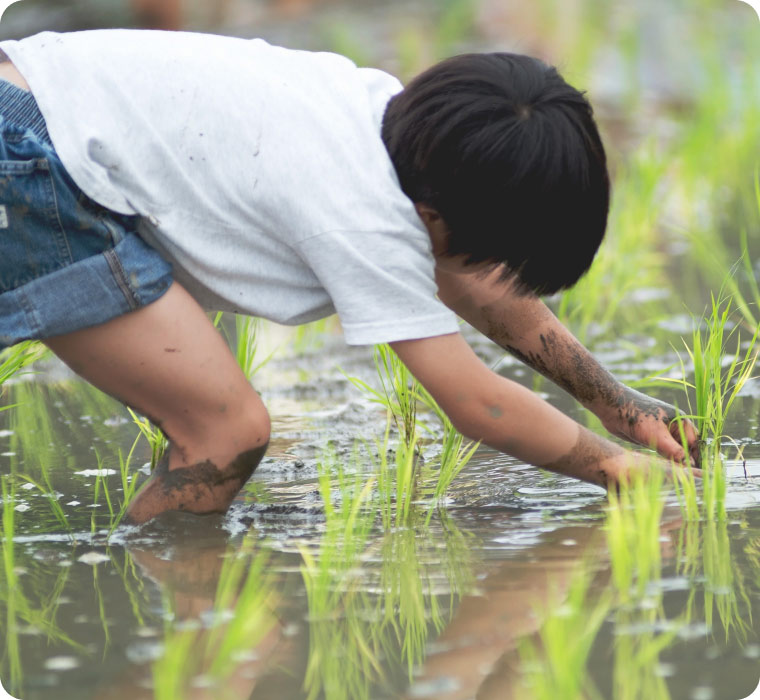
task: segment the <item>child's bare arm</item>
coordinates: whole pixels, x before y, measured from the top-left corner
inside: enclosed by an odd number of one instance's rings
[[[441,299],[467,321],[502,347],[570,393],[583,405],[596,414],[611,433],[637,444],[655,448],[663,456],[680,462],[686,461],[677,426],[673,421],[676,409],[665,403],[648,397],[624,385],[600,365],[588,351],[558,320],[539,298],[532,296],[520,296],[498,280],[498,273],[486,278],[475,275],[459,275],[438,271],[438,280]],[[698,464],[699,451],[696,431],[690,423],[684,422],[692,460]]]
[[[414,375],[433,396],[458,430],[469,437],[532,464],[603,486],[619,483],[629,470],[646,471],[653,461],[643,455],[627,452],[617,445],[587,430],[524,387],[494,373],[483,364],[459,333],[431,338],[390,343],[392,347]]]

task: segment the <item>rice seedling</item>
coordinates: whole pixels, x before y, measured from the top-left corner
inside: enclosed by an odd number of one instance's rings
[[[664,504],[661,495],[664,478],[662,470],[654,468],[646,478],[636,478],[628,484],[624,484],[618,491],[611,489],[608,493],[608,505],[605,527],[612,571],[612,578],[620,600],[626,602],[634,598],[638,599],[645,595],[647,584],[660,576],[660,524]]]
[[[524,674],[524,682],[527,692],[523,697],[533,700],[597,700],[602,697],[589,679],[586,669],[592,645],[613,604],[612,593],[608,588],[592,598],[590,593],[591,574],[582,567],[572,578],[566,597],[561,600],[555,591],[547,608],[539,612],[545,619],[538,633],[538,643],[526,639],[518,646]]]
[[[236,352],[236,358],[247,379],[250,381],[259,369],[265,365],[272,357],[273,352],[262,361],[256,362],[256,357],[259,347],[261,327],[261,319],[242,315],[235,315],[237,337]]]
[[[358,577],[357,565],[366,551],[370,532],[376,517],[376,506],[372,492],[375,482],[374,476],[366,479],[359,473],[348,475],[345,468],[329,451],[318,463],[320,492],[325,511],[325,529],[316,556],[304,546],[300,547],[302,562],[301,570],[308,601],[310,626],[309,654],[303,689],[311,700],[322,693],[327,697],[357,699],[368,697],[370,685],[384,677],[378,660],[380,653],[377,636],[367,618],[371,605]],[[333,495],[333,476],[337,477],[338,493]]]
[[[415,527],[402,527],[386,533],[381,549],[383,565],[381,578],[382,602],[382,626],[391,632],[401,646],[400,654],[411,682],[414,670],[423,660],[431,627],[438,633],[443,629],[445,621],[428,574],[427,568],[421,560],[419,548],[424,541]]]
[[[220,698],[236,698],[234,690],[226,687],[226,683],[276,625],[278,620],[273,612],[278,600],[271,577],[267,573],[269,552],[258,547],[253,536],[247,535],[237,552],[230,546],[224,557],[209,622],[204,624],[194,620],[178,621],[174,614],[170,614],[165,626],[164,653],[152,666],[155,700],[175,700],[194,696],[193,683],[198,682],[212,689],[213,696]]]
[[[613,695],[617,700],[670,700],[671,696],[666,680],[660,672],[659,655],[674,642],[681,627],[680,622],[673,622],[665,625],[658,607],[633,611],[622,609],[616,610],[615,625]],[[663,625],[668,628],[662,631]]]
[[[737,324],[728,331],[732,312],[732,297],[721,295],[712,298],[710,315],[704,319],[704,330],[698,327],[693,330],[691,347],[684,341],[692,369],[693,382],[686,380],[686,369],[682,361],[682,378],[670,380],[682,385],[685,390],[691,418],[695,421],[702,445],[704,470],[702,483],[703,497],[702,516],[708,520],[725,520],[726,478],[720,451],[722,441],[725,437],[725,425],[727,416],[741,390],[751,378],[758,357],[757,342],[760,327],[756,328],[748,341],[742,343],[740,328]],[[675,482],[678,496],[687,519],[696,517],[696,485],[692,474],[678,470]],[[694,402],[692,406],[689,390],[693,390]]]
[[[417,436],[409,447],[402,441],[398,442],[394,453],[392,453],[389,443],[391,418],[389,414],[383,440],[376,441],[377,459],[366,449],[368,457],[372,461],[377,482],[378,502],[382,524],[385,531],[398,527],[408,522],[416,494],[416,481],[418,460],[415,452]],[[393,463],[389,459],[389,454],[393,454]]]
[[[223,312],[216,312],[213,321],[213,325],[220,329],[229,344],[233,346],[236,359],[249,382],[257,371],[271,359],[273,352],[261,362],[256,363],[256,357],[259,347],[260,335],[262,322],[260,318],[243,315],[235,313],[235,339],[231,341],[231,336],[222,320],[225,316]]]
[[[699,588],[702,588],[703,607],[701,616],[709,630],[714,628],[714,613],[716,612],[724,630],[726,643],[732,633],[741,641],[745,641],[752,621],[752,608],[741,571],[734,560],[726,519],[695,524],[687,523],[687,538],[680,539],[678,552],[679,572],[694,582],[700,582],[701,586],[692,588],[687,603],[687,617],[693,617]]]
[[[48,642],[64,644],[73,650],[83,652],[84,648],[58,627],[55,620],[60,602],[60,597],[69,575],[69,569],[59,569],[55,582],[46,589],[43,598],[36,605],[29,599],[30,589],[23,583],[22,576],[31,576],[17,559],[14,539],[16,530],[15,491],[15,479],[10,476],[1,476],[0,481],[0,494],[2,506],[1,527],[2,561],[0,567],[0,600],[5,613],[5,620],[0,619],[0,629],[4,636],[4,646],[0,663],[9,672],[3,674],[3,679],[8,681],[12,691],[21,686],[23,674],[19,636],[22,624],[39,629],[46,637]]]
[[[19,372],[25,367],[38,360],[47,352],[46,348],[38,342],[31,341],[27,341],[16,345],[0,353],[0,388],[7,381]]]
[[[421,473],[421,457],[419,427],[435,437],[436,433],[418,418],[418,405],[422,405],[437,417],[443,427],[440,453],[437,459],[438,469],[426,469],[424,481],[434,481],[427,522],[429,523],[435,509],[440,505],[451,483],[475,453],[479,443],[467,443],[429,393],[415,379],[388,345],[378,345],[374,352],[375,365],[382,389],[378,390],[356,377],[346,377],[374,402],[384,406],[402,438],[396,449],[394,469],[389,469],[388,456],[390,423],[387,424],[383,442],[377,444],[379,462],[376,466],[384,526],[387,530],[393,522],[397,526],[408,520],[412,503],[421,489],[417,488]]]
[[[427,390],[420,386],[418,395],[423,404],[437,416],[443,427],[443,434],[441,440],[441,451],[437,458],[438,468],[434,475],[435,484],[432,499],[429,505],[426,521],[427,526],[430,522],[433,514],[444,498],[452,482],[467,464],[473,456],[480,445],[479,441],[464,443],[464,437],[456,430],[448,417],[439,407]]]
[[[308,352],[322,348],[324,344],[325,337],[336,323],[333,317],[326,318],[297,326],[294,333],[292,341],[292,350],[295,355],[302,355]]]
[[[420,385],[402,362],[387,344],[375,346],[373,356],[377,374],[380,381],[381,390],[376,389],[360,379],[346,375],[348,380],[374,402],[379,404],[388,410],[398,431],[407,447],[416,442],[417,430],[417,400],[420,395]]]
[[[42,480],[38,481],[25,474],[17,475],[26,482],[33,485],[40,493],[44,495],[56,520],[61,527],[72,536],[73,529],[70,524],[68,516],[60,504],[58,499],[60,495],[54,489],[50,481],[49,472],[46,470],[42,470]]]
[[[136,447],[140,438],[138,434],[125,458],[121,450],[118,450],[119,470],[121,485],[121,500],[117,507],[112,499],[108,483],[108,470],[104,468],[101,458],[96,454],[98,465],[97,473],[95,477],[93,505],[98,505],[99,493],[103,492],[108,513],[107,532],[109,538],[123,518],[137,491],[138,478],[136,474],[131,473],[130,464]],[[97,529],[95,510],[93,509],[91,516],[91,532],[94,536]]]
[[[145,417],[138,416],[131,408],[127,407],[129,413],[139,430],[139,434],[143,436],[147,441],[151,451],[150,469],[153,471],[168,447],[168,440],[159,427],[154,425]]]

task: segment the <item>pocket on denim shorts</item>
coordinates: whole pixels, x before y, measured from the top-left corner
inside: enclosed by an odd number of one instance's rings
[[[71,255],[63,228],[58,216],[52,176],[48,159],[40,157],[20,160],[0,160],[0,291],[4,292],[18,287],[34,279],[64,267],[71,262]]]
[[[0,138],[0,293],[12,290],[76,262],[113,248],[123,236],[120,224],[132,224],[122,216],[118,222],[110,222],[107,210],[86,197],[66,172],[56,154],[44,146],[28,131],[24,132],[5,124],[5,129]]]

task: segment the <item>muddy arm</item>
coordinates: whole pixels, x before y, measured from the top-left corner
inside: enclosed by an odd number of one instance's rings
[[[477,440],[528,463],[603,486],[619,483],[630,470],[647,472],[650,461],[643,455],[628,452],[583,427],[544,401],[526,388],[493,372],[482,363],[462,337],[458,333],[430,338],[395,342],[390,345],[418,380],[431,394],[458,430],[471,439]]]
[[[565,390],[596,415],[610,433],[640,445],[656,448],[662,456],[681,462],[685,459],[676,424],[672,422],[675,417],[675,409],[668,404],[646,396],[624,385],[605,369],[554,315],[538,297],[517,295],[511,285],[504,285],[499,279],[499,271],[487,277],[475,275],[459,275],[438,271],[439,297],[451,308],[472,325],[503,348]],[[687,423],[686,430],[692,459],[698,459],[697,436],[693,426]]]

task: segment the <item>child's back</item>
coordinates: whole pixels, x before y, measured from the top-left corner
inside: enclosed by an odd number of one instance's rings
[[[44,33],[19,42],[4,42],[2,47],[26,79],[45,118],[52,141],[68,173],[87,195],[111,210],[140,217],[140,232],[175,265],[174,275],[205,307],[243,312],[283,323],[301,323],[328,315],[338,308],[348,343],[377,343],[457,330],[451,313],[436,301],[428,236],[409,200],[402,193],[380,133],[385,103],[402,87],[394,77],[374,69],[360,69],[339,55],[286,50],[261,41],[198,34],[107,30],[60,35]]]

